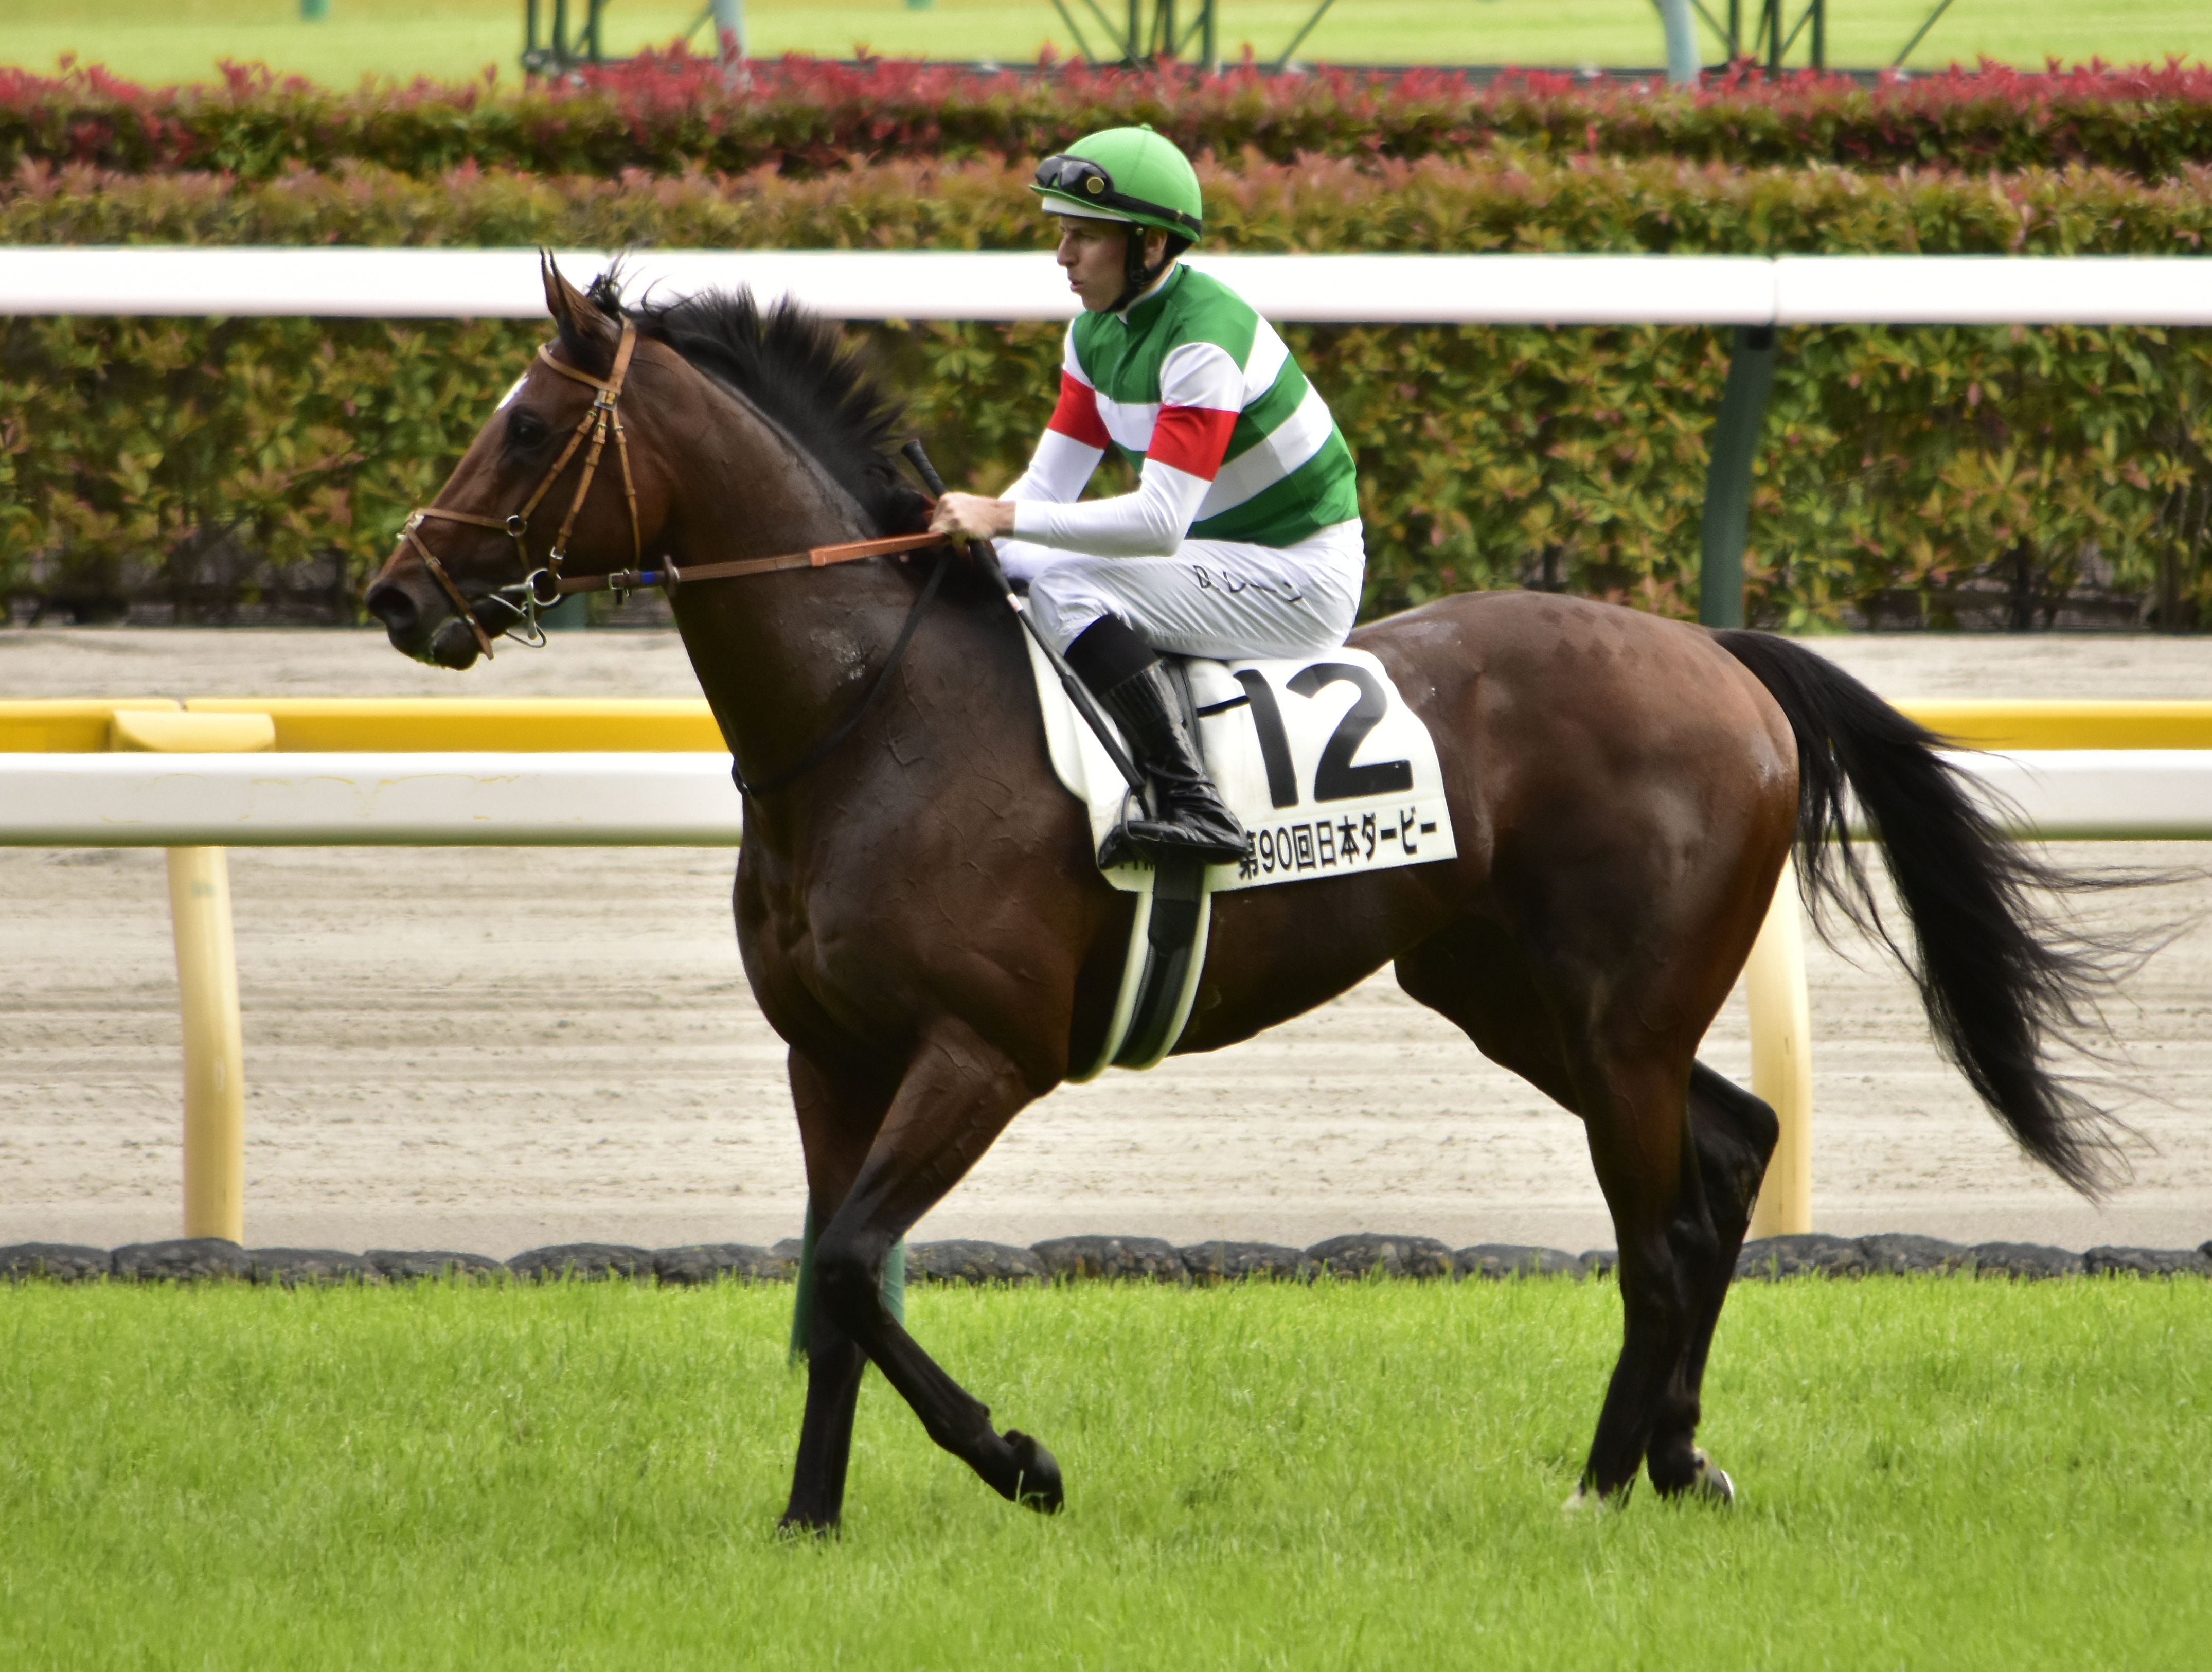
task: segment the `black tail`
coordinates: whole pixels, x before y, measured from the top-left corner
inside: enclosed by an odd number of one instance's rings
[[[2051,1050],[2100,1027],[2094,1000],[2130,959],[2124,946],[2092,940],[2058,924],[2037,896],[2097,885],[2042,864],[2027,845],[2008,840],[1970,792],[1962,773],[1936,752],[1942,741],[1825,658],[1782,638],[1748,630],[1718,630],[1714,638],[1760,680],[1785,713],[1796,739],[1800,781],[1797,840],[1802,885],[1817,925],[1823,895],[1895,954],[1915,980],[1938,1043],[2023,1148],[2083,1193],[2094,1195],[2115,1159],[2112,1117],[2055,1077],[2048,1065]],[[1912,927],[1909,954],[1884,926],[1847,825],[1847,787],[1880,842]]]

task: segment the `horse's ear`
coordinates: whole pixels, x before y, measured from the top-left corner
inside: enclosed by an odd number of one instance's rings
[[[548,310],[554,321],[567,359],[579,369],[603,377],[610,372],[621,333],[618,321],[578,292],[562,276],[550,252],[541,251],[541,269]]]
[[[562,274],[550,251],[540,248],[541,277],[549,314],[558,323],[571,313],[580,299]]]

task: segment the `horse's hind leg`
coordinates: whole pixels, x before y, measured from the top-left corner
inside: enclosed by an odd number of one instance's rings
[[[1624,1341],[1605,1400],[1576,1500],[1626,1496],[1656,1437],[1694,1422],[1695,1400],[1685,1379],[1700,1294],[1717,1256],[1719,1240],[1707,1207],[1687,1118],[1686,1073],[1661,1058],[1623,1061],[1600,1045],[1588,1051],[1573,1067],[1590,1153],[1617,1230]],[[1654,1485],[1668,1493],[1689,1486],[1693,1459],[1653,1456]]]
[[[1405,991],[1461,1025],[1490,1059],[1522,1075],[1583,1118],[1595,1170],[1617,1230],[1625,1336],[1575,1501],[1626,1494],[1661,1435],[1670,1448],[1654,1458],[1654,1482],[1664,1493],[1692,1485],[1698,1466],[1690,1443],[1697,1405],[1689,1365],[1714,1289],[1723,1237],[1707,1203],[1705,1163],[1694,1141],[1688,1109],[1689,1045],[1652,1035],[1641,1017],[1627,1012],[1609,1027],[1588,985],[1528,956],[1527,940],[1490,923],[1467,922],[1401,957],[1396,970]]]
[[[918,1049],[850,1189],[819,1233],[816,1249],[817,1305],[843,1334],[857,1342],[915,1411],[933,1440],[965,1462],[1003,1497],[1049,1511],[1060,1507],[1062,1489],[1058,1466],[1042,1445],[1014,1430],[1000,1434],[991,1427],[988,1408],[961,1388],[890,1315],[880,1297],[880,1271],[888,1249],[964,1176],[1036,1092],[1014,1062],[963,1023],[941,1022]]]
[[[817,1304],[809,1324],[807,1395],[790,1499],[781,1524],[790,1529],[824,1529],[836,1525],[843,1497],[858,1394],[866,1360],[860,1344],[836,1322],[827,1307]],[[883,1121],[891,1095],[889,1090],[845,1083],[794,1049],[790,1055],[789,1073],[808,1172],[810,1201],[816,1225],[826,1224],[846,1198]]]
[[[1702,1194],[1713,1235],[1709,1254],[1701,1237],[1689,1239],[1675,1251],[1692,1274],[1692,1322],[1681,1373],[1656,1426],[1648,1456],[1652,1480],[1662,1493],[1691,1488],[1726,1501],[1733,1496],[1728,1479],[1693,1445],[1706,1360],[1755,1201],[1779,1133],[1777,1117],[1764,1101],[1701,1063],[1695,1063],[1691,1076],[1686,1110]]]

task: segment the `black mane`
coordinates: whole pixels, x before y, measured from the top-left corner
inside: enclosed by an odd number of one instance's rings
[[[641,335],[664,343],[692,364],[740,393],[780,425],[855,498],[878,535],[918,532],[927,526],[927,500],[902,476],[892,458],[903,416],[899,401],[883,389],[860,356],[848,345],[834,325],[787,298],[763,311],[748,290],[710,290],[665,304],[648,304],[629,312]],[[618,301],[604,280],[592,287],[591,300],[603,307]]]

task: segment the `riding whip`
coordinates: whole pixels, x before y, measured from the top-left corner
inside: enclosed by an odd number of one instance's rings
[[[1073,704],[1099,739],[1108,756],[1133,792],[1142,795],[1146,785],[1146,776],[1135,765],[1118,736],[1081,680],[1018,603],[991,540],[979,539],[970,542],[987,577],[1002,596],[1056,672]],[[941,498],[947,489],[917,438],[904,443],[902,451],[933,497]]]

